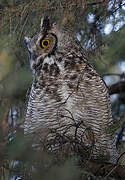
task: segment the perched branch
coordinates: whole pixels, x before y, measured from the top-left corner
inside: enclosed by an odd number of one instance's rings
[[[121,81],[119,82],[114,84],[109,87],[109,94],[111,95],[117,93],[125,92],[125,81]]]
[[[112,73],[104,74],[103,77],[108,76],[118,76],[120,80],[120,81],[114,84],[109,87],[109,93],[110,95],[118,93],[125,92],[125,79],[124,81],[125,77],[125,72],[121,73],[122,74],[118,73]]]
[[[103,77],[108,76],[118,76],[122,79],[123,78],[125,78],[125,72],[121,73],[108,73],[103,75]]]

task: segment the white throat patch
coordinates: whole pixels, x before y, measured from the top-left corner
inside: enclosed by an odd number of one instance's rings
[[[54,64],[55,60],[54,56],[49,57],[47,56],[44,60],[43,65],[46,63],[50,65]]]

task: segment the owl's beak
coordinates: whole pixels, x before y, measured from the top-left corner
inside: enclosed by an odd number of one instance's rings
[[[31,38],[26,37],[25,36],[23,41],[25,46],[27,47],[27,44],[30,42]]]

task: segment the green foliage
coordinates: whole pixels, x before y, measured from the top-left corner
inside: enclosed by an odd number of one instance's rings
[[[15,62],[15,58],[13,53],[12,55],[12,52],[10,48],[8,46],[8,39],[4,37],[4,39],[3,37],[0,41],[0,81],[1,81],[5,78],[7,74],[13,71],[13,65]]]
[[[31,82],[31,72],[30,72],[28,67],[23,67],[22,64],[23,63],[21,59],[22,56],[21,55],[21,47],[15,43],[17,42],[14,38],[10,40],[4,37],[4,38],[1,39],[0,44],[0,93],[1,97],[12,98],[10,99],[17,97],[21,99],[26,93],[26,91],[30,82]],[[17,58],[19,54],[21,56],[18,60]]]
[[[125,42],[125,26],[124,26],[119,30],[121,31],[111,33],[109,39],[108,37],[107,42],[109,49],[108,47],[108,52],[106,52],[106,54],[105,58],[109,59],[112,63],[112,60],[115,64],[116,61],[124,60],[125,56],[125,50],[124,52]]]
[[[1,91],[0,90],[1,94],[1,95],[6,96],[10,98],[21,98],[19,99],[23,98],[26,93],[27,90],[30,83],[32,79],[31,72],[30,73],[29,68],[23,68],[19,70],[9,74],[2,83],[3,87]]]

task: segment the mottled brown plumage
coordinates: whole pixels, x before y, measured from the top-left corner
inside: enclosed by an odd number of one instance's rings
[[[25,42],[27,46],[29,53],[30,66],[33,73],[33,81],[29,93],[27,101],[26,114],[24,129],[26,135],[33,134],[33,136],[37,136],[37,140],[50,142],[52,146],[48,148],[48,151],[56,151],[63,145],[67,144],[69,142],[75,143],[75,149],[78,143],[81,147],[83,143],[87,148],[91,148],[92,152],[92,156],[96,159],[101,155],[109,156],[109,161],[115,163],[117,158],[117,153],[114,140],[112,136],[106,132],[106,127],[112,123],[112,117],[110,104],[108,90],[104,82],[85,57],[84,51],[79,44],[76,39],[71,37],[67,32],[59,29],[56,25],[50,24],[49,20],[46,16],[41,22],[41,31],[32,38],[25,38]]]

